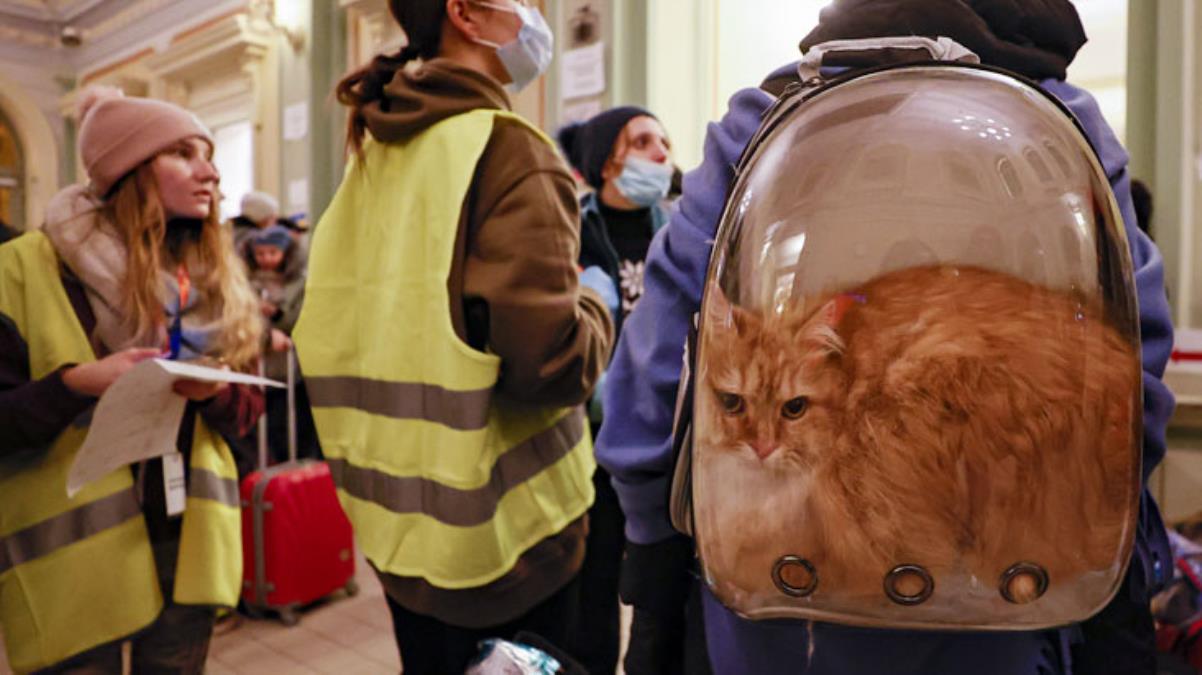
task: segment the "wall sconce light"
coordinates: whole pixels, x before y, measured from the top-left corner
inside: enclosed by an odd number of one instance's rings
[[[70,25],[66,25],[61,28],[59,36],[61,46],[69,48],[75,48],[80,46],[83,41],[82,33],[76,28]]]
[[[304,4],[295,0],[274,0],[272,10],[268,15],[268,23],[285,37],[294,51],[300,51],[305,45],[306,40],[305,23],[303,14]]]

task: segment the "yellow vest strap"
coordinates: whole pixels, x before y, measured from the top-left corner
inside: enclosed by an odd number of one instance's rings
[[[306,388],[313,407],[350,408],[377,415],[399,419],[414,419],[432,422],[454,429],[468,431],[483,429],[487,426],[493,388],[462,391],[452,390],[431,384],[387,381],[347,376],[306,376]]]
[[[327,462],[336,484],[353,497],[376,504],[394,513],[420,513],[450,526],[469,527],[485,524],[493,518],[500,502],[507,492],[531,479],[569,454],[581,440],[585,432],[583,411],[578,407],[547,429],[538,433],[501,455],[492,468],[489,481],[479,488],[466,490],[454,488],[428,479],[414,476],[400,477],[353,465],[342,459],[327,458]]]
[[[235,507],[240,507],[240,495],[237,481],[222,477],[213,472],[192,466],[189,484],[189,495],[194,498],[205,499]]]
[[[141,516],[141,510],[134,493],[130,488],[85,504],[0,538],[0,575],[11,568],[50,554],[57,550],[86,539],[104,531]]]

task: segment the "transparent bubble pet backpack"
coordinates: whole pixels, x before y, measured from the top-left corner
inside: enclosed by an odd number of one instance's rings
[[[677,437],[683,453],[675,480],[673,521],[694,534],[706,582],[723,603],[747,618],[800,618],[862,625],[942,629],[1027,630],[1079,621],[1098,611],[1117,589],[1132,547],[1140,476],[1141,370],[1133,272],[1120,214],[1096,154],[1068,111],[1039,87],[995,68],[926,63],[867,71],[783,95],[743,157],[717,236],[695,333]]]

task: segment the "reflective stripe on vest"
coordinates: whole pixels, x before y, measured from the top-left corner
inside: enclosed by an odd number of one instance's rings
[[[501,359],[466,346],[453,330],[447,286],[463,201],[498,117],[519,123],[550,144],[543,134],[513,114],[480,109],[445,120],[401,144],[366,143],[364,161],[352,160],[342,184],[314,233],[304,307],[294,336],[323,449],[362,550],[377,569],[390,574],[422,578],[441,588],[469,588],[489,583],[509,571],[522,553],[582,515],[592,502],[592,444],[580,408],[556,409],[518,405],[495,395]]]
[[[4,537],[0,537],[0,575],[14,567],[37,559],[116,526],[141,516],[141,508],[132,490],[123,490],[38,523]]]
[[[189,488],[181,528],[180,551],[177,563],[173,599],[180,604],[236,606],[242,585],[241,514],[236,468],[232,457],[224,441],[204,424],[199,415],[194,428],[190,464]]]
[[[126,637],[149,625],[161,611],[162,600],[153,556],[129,469],[120,469],[87,486],[71,500],[66,497],[66,474],[87,431],[79,422],[67,428],[48,449],[0,460],[0,613],[10,665],[19,672],[45,668],[95,646]],[[198,419],[192,451],[190,495],[184,518],[179,558],[202,572],[176,578],[175,595],[188,597],[194,604],[235,605],[239,592],[241,552],[229,546],[240,538],[240,514],[229,489],[236,472],[228,449]],[[65,364],[90,362],[95,358],[58,276],[59,261],[48,239],[34,231],[0,247],[0,315],[14,326],[27,344],[31,379],[39,380]]]
[[[452,391],[436,385],[410,382],[391,382],[371,379],[341,376],[343,377],[306,377],[306,389],[312,405],[323,407],[342,407],[358,409],[377,415],[403,419],[420,419],[462,430],[482,429],[487,425],[492,388],[464,391]]]
[[[210,500],[222,504],[236,508],[240,508],[240,499],[239,486],[236,480],[222,477],[206,469],[192,468],[189,480],[188,494],[194,498]]]
[[[417,476],[399,477],[355,466],[340,458],[328,462],[334,480],[351,496],[374,503],[396,513],[422,513],[444,524],[465,527],[480,525],[492,519],[504,495],[563,458],[580,442],[585,433],[583,415],[575,410],[551,427],[528,439],[502,455],[493,466],[489,483],[479,488],[462,490]]]

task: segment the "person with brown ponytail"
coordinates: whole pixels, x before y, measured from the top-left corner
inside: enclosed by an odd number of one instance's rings
[[[550,62],[552,37],[537,9],[516,0],[391,0],[389,9],[409,40],[398,54],[382,56],[338,85],[338,99],[351,108],[348,143],[353,152],[343,184],[315,230],[304,307],[294,337],[310,395],[319,438],[360,546],[384,584],[405,674],[462,672],[483,639],[531,631],[570,653],[578,594],[575,578],[582,564],[595,465],[583,407],[608,359],[613,321],[597,293],[582,284],[578,274],[579,215],[573,180],[549,137],[511,111],[505,87],[515,91],[538,77]]]
[[[0,247],[0,528],[0,616],[10,663],[17,672],[116,673],[122,670],[122,641],[132,641],[132,672],[202,673],[217,608],[233,608],[241,588],[240,517],[234,460],[221,435],[243,435],[262,412],[262,393],[249,387],[180,380],[162,404],[185,409],[174,454],[115,471],[68,498],[65,475],[84,439],[97,398],[138,362],[170,352],[179,359],[201,359],[248,372],[257,364],[262,327],[258,304],[218,216],[212,135],[193,115],[175,105],[99,88],[85,91],[80,104],[79,150],[90,182],[65,189],[49,202],[44,226]]]

